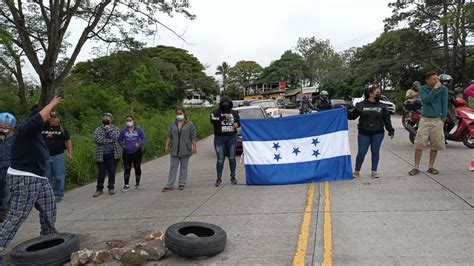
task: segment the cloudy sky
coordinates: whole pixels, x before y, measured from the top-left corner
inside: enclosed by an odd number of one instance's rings
[[[336,50],[341,51],[354,46],[359,46],[373,41],[383,31],[383,20],[391,15],[391,11],[388,7],[389,0],[219,0],[190,0],[191,6],[190,11],[197,16],[195,20],[186,20],[183,16],[177,15],[172,18],[163,15],[158,19],[179,33],[184,33],[184,37],[189,44],[185,43],[164,28],[160,28],[158,33],[155,37],[146,40],[149,46],[161,44],[174,46],[186,49],[198,58],[204,65],[208,65],[207,74],[214,75],[217,66],[225,61],[232,65],[241,60],[253,60],[264,67],[280,57],[284,51],[294,48],[299,37],[309,37],[314,36],[320,39],[329,39]],[[96,57],[90,50],[92,43],[85,46],[77,61],[82,61]],[[75,25],[71,28],[73,37],[82,30],[80,25]]]

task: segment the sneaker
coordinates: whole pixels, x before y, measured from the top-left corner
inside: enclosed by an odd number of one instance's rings
[[[113,189],[109,189],[109,195],[114,195],[115,194],[115,190]]]
[[[353,178],[359,178],[360,176],[360,175],[359,171],[354,171],[352,175]]]
[[[219,187],[220,186],[222,182],[221,179],[218,179],[215,184],[215,187]]]
[[[474,159],[472,162],[471,160],[470,168],[469,169],[471,172],[474,171]]]
[[[94,197],[98,197],[104,194],[103,191],[96,191],[93,196]]]
[[[233,185],[237,185],[238,183],[236,179],[235,178],[231,178],[231,182]]]
[[[373,179],[374,178],[379,178],[380,177],[378,173],[376,171],[372,171],[371,175]]]
[[[129,185],[125,185],[122,191],[124,193],[128,192],[130,189]]]
[[[168,192],[174,190],[174,188],[172,187],[166,187],[164,188],[163,188],[162,192]]]
[[[182,185],[179,185],[179,190],[184,190],[184,187],[186,186]]]
[[[135,187],[135,189],[141,189],[141,186],[138,184],[136,184]]]

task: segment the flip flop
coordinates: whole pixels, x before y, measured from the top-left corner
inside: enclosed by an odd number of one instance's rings
[[[418,169],[414,168],[408,173],[411,177],[412,176],[419,174],[420,172]]]
[[[430,168],[426,171],[429,173],[434,174],[439,174],[439,171],[434,168]]]

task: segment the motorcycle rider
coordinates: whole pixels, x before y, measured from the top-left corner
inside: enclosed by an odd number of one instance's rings
[[[320,94],[320,99],[316,101],[315,106],[317,111],[321,111],[328,110],[332,109],[332,105],[330,100],[329,98],[329,94],[327,91],[323,90]]]
[[[453,80],[451,76],[447,74],[441,74],[440,76],[439,74],[439,79],[442,85],[446,86],[448,89],[448,114],[446,118],[445,125],[445,130],[448,135],[455,126],[455,124],[453,118],[454,101],[456,98],[454,91],[452,88],[452,80]]]
[[[411,101],[415,100],[419,98],[419,94],[418,93],[421,86],[421,83],[418,81],[414,81],[411,88],[408,90],[407,91],[405,96],[405,100],[410,101]]]
[[[311,113],[311,112],[314,107],[312,103],[309,99],[307,95],[304,95],[301,103],[300,110],[300,114],[302,114]]]

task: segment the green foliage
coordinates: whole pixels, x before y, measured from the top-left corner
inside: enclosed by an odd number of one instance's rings
[[[239,99],[243,99],[243,95],[242,90],[239,89],[234,87],[228,87],[226,91],[226,95],[227,95],[232,99],[238,100]]]
[[[260,78],[260,81],[265,82],[276,82],[285,81],[289,87],[297,87],[305,79],[305,75],[308,71],[308,67],[304,60],[302,56],[291,51],[286,51],[281,57],[281,58],[273,62],[269,66],[265,68]]]
[[[72,162],[68,163],[67,170],[67,187],[70,188],[92,182],[97,179],[97,173],[95,157],[95,145],[93,142],[93,133],[95,128],[100,125],[100,118],[97,114],[88,117],[82,116],[82,121],[87,121],[82,128],[78,129],[73,127],[72,119],[65,119],[68,115],[66,104],[63,107],[67,114],[63,116],[64,126],[73,132],[71,136],[74,144],[74,154],[75,158]],[[144,148],[144,160],[152,159],[164,154],[164,146],[169,126],[174,122],[175,114],[173,110],[141,114],[136,116],[137,125],[143,129],[147,137],[147,141]],[[212,134],[213,129],[209,119],[209,114],[211,110],[208,108],[194,108],[187,110],[188,114],[188,119],[193,122],[196,127],[198,138],[203,138]],[[120,128],[125,127],[125,114],[120,115],[113,112],[115,119],[115,125]],[[119,162],[119,169],[122,169],[122,162]]]
[[[218,86],[214,78],[207,76],[204,72],[204,67],[199,60],[182,49],[164,46],[157,47],[128,52],[118,52],[106,57],[102,57],[94,60],[77,64],[68,80],[68,84],[97,84],[110,89],[121,95],[127,103],[139,102],[149,110],[164,110],[171,106],[176,106],[185,98],[188,93],[197,92],[209,99],[218,94]]]
[[[247,61],[243,60],[236,63],[236,65],[229,70],[229,86],[230,86],[242,89],[247,87],[255,82],[262,72],[262,68],[259,64],[254,61]]]

